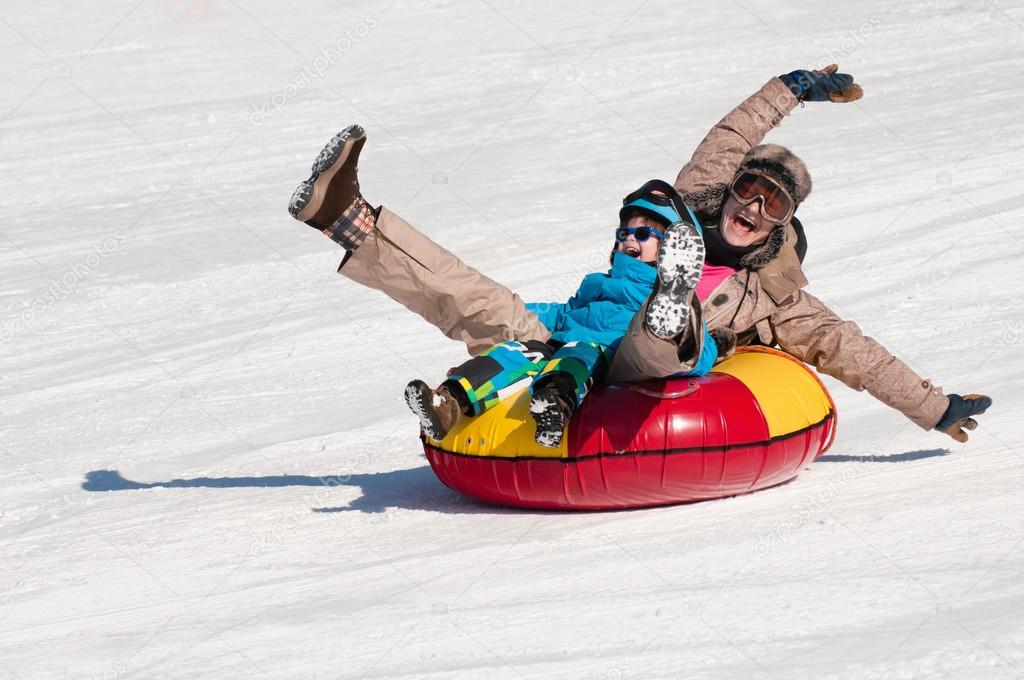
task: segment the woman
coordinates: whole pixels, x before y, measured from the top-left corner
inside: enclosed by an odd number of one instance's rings
[[[887,405],[898,410],[923,429],[938,429],[962,443],[977,425],[972,416],[983,413],[992,401],[983,395],[944,395],[941,389],[921,377],[872,338],[865,336],[855,323],[844,320],[815,297],[802,290],[807,282],[800,265],[807,243],[795,212],[811,191],[811,178],[804,163],[785,147],[759,143],[801,101],[852,102],[863,95],[851,76],[836,73],[838,67],[833,65],[819,72],[797,71],[774,78],[713,127],[674,182],[686,203],[695,210],[704,227],[707,261],[697,292],[703,306],[705,323],[713,333],[735,336],[738,344],[778,345],[785,351],[855,389],[865,390]],[[625,339],[607,378],[611,381],[657,376],[672,364],[674,348],[637,328],[631,343]],[[660,354],[664,361],[651,359]]]
[[[978,423],[971,417],[985,411],[992,401],[983,395],[948,396],[816,298],[801,289],[808,284],[800,265],[807,243],[794,212],[811,191],[811,178],[802,160],[780,145],[759,145],[767,133],[803,101],[850,102],[862,97],[861,88],[833,65],[819,72],[800,70],[774,78],[715,125],[677,176],[675,187],[703,224],[707,259],[692,305],[699,305],[723,356],[736,344],[774,344],[857,390],[865,390],[925,429],[937,429],[964,443]],[[385,293],[439,328],[448,337],[464,342],[472,356],[506,340],[546,342],[552,335],[516,294],[473,269],[385,208],[372,209],[360,195],[356,163],[366,135],[355,125],[331,139],[313,165],[313,175],[296,189],[289,207],[292,216],[322,231],[348,251],[338,270],[342,275]],[[660,336],[648,321],[649,300],[633,317],[606,375],[609,382],[626,382],[665,377],[679,372],[682,362],[691,359],[675,337]],[[671,299],[669,307],[688,303],[692,297]],[[659,299],[657,286],[650,299]]]

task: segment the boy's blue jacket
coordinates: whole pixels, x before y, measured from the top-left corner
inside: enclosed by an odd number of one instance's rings
[[[530,303],[526,305],[552,333],[552,339],[564,343],[573,341],[598,343],[612,353],[617,348],[634,315],[642,306],[652,291],[657,275],[655,267],[617,251],[610,270],[606,273],[591,273],[584,278],[576,292],[566,303]]]

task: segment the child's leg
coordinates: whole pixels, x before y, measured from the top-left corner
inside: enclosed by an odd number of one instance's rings
[[[470,354],[474,355],[495,345],[510,340],[546,342],[551,334],[525,306],[519,295],[467,265],[456,256],[428,238],[393,212],[381,207],[374,228],[357,249],[348,253],[338,269],[340,274],[365,286],[381,291],[435,326],[448,337],[465,343]]]
[[[531,394],[535,394],[546,386],[554,384],[563,395],[570,398],[571,415],[583,400],[595,382],[603,376],[608,366],[608,357],[605,349],[600,345],[593,343],[570,342],[558,349],[531,383]]]
[[[608,375],[608,382],[634,382],[652,379],[659,379],[680,375],[704,375],[712,368],[718,356],[717,347],[703,323],[700,305],[694,295],[688,328],[682,342],[657,336],[645,325],[646,303],[635,315],[621,343],[612,360]]]
[[[530,413],[535,423],[535,441],[542,446],[556,448],[561,444],[566,425],[596,380],[600,378],[607,369],[607,356],[604,348],[597,344],[571,342],[559,348],[540,374],[531,383]]]
[[[449,378],[442,384],[458,398],[466,415],[476,416],[497,403],[499,391],[529,376],[539,374],[554,350],[545,343],[533,341],[525,343],[511,341],[496,345],[459,366]]]

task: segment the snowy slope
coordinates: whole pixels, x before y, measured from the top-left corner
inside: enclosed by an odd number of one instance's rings
[[[417,0],[289,5],[261,0],[40,3],[10,0],[0,9],[0,266],[0,679],[57,678],[922,678],[990,679],[1024,677],[1024,472],[1014,423],[1022,403],[1024,188],[1024,9],[1006,0],[822,4],[649,2],[571,3]],[[433,478],[400,391],[413,376],[435,381],[463,350],[396,305],[333,274],[341,251],[285,213],[288,196],[325,140],[348,122],[361,122],[370,135],[362,167],[363,190],[528,299],[565,299],[583,274],[603,265],[620,196],[649,176],[672,178],[711,124],[774,74],[835,61],[863,82],[867,97],[854,105],[808,104],[770,137],[801,154],[815,177],[815,191],[801,211],[812,244],[806,267],[815,293],[949,391],[988,391],[997,404],[965,447],[916,427],[866,396],[829,380],[841,416],[834,449],[792,483],[748,496],[662,509],[596,514],[530,513],[484,507],[455,495]]]

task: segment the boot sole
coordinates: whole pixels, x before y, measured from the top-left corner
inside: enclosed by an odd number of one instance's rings
[[[447,434],[433,408],[430,387],[425,383],[415,379],[406,386],[404,394],[405,401],[408,406],[418,418],[424,432],[429,438],[439,441],[443,439]]]
[[[293,193],[289,203],[289,213],[297,220],[308,223],[316,216],[329,192],[330,184],[336,174],[344,168],[349,159],[358,164],[358,155],[366,140],[364,128],[357,125],[351,125],[334,136],[322,149],[313,163],[311,177],[300,183]]]
[[[701,276],[705,255],[705,249],[703,239],[694,226],[686,222],[677,222],[669,227],[660,248],[657,267],[659,289],[649,304],[645,322],[652,332],[660,337],[671,338],[682,332],[689,322],[691,293],[696,286]]]
[[[549,448],[559,448],[563,436],[566,423],[564,415],[554,397],[543,395],[531,398],[530,411],[536,425],[535,441],[540,445]]]

